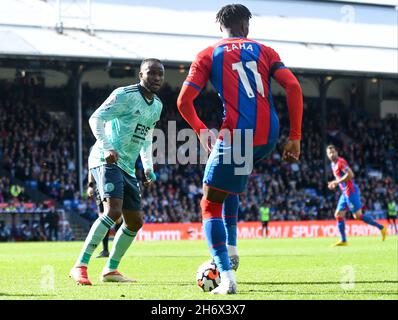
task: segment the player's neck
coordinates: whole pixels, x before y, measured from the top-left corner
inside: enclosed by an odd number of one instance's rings
[[[244,34],[244,32],[236,30],[235,30],[228,29],[224,31],[224,38],[245,38],[248,36]]]
[[[237,38],[247,38],[243,35],[238,35],[234,34],[236,35],[229,34],[225,34],[224,37],[224,39]]]
[[[145,98],[149,100],[153,100],[154,98],[154,93],[153,93],[144,86],[143,83],[141,83],[139,84],[141,93],[143,94]]]

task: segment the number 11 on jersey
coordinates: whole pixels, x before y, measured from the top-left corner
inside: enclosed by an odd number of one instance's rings
[[[232,63],[232,68],[234,71],[238,71],[239,76],[246,92],[249,98],[254,98],[255,96],[251,86],[247,75],[242,62],[238,62],[233,64]],[[258,93],[263,97],[265,96],[263,84],[261,77],[261,75],[259,74],[256,61],[250,61],[246,62],[246,67],[253,73]]]

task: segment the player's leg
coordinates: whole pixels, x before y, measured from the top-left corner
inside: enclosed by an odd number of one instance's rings
[[[116,165],[104,165],[92,170],[95,179],[99,187],[99,191],[101,194],[101,198],[104,199],[104,214],[94,222],[86,238],[84,245],[76,262],[70,273],[70,275],[77,283],[89,285],[92,283],[88,280],[87,271],[87,267],[94,251],[117,219],[121,216],[122,212],[123,182],[122,177]]]
[[[237,250],[237,223],[238,217],[239,195],[229,194],[226,198],[224,202],[223,207],[222,214],[226,231],[226,239],[228,254],[230,260],[231,268],[236,271],[239,265],[239,256]]]
[[[203,227],[210,252],[221,274],[221,284],[210,293],[215,294],[232,294],[236,293],[236,280],[229,261],[227,245],[227,234],[222,214],[223,203],[229,194],[238,194],[244,191],[247,181],[247,176],[235,175],[235,165],[232,160],[232,146],[224,140],[217,140],[208,159],[205,170],[203,180],[203,197],[201,201],[201,206]]]
[[[388,215],[387,215],[386,219],[387,221],[387,225],[391,225],[392,221],[391,223],[392,217]]]
[[[344,207],[340,201],[339,199],[339,204],[335,212],[335,216],[337,223],[337,224],[341,239],[332,246],[346,246],[347,244],[346,232],[345,227],[345,218],[346,210],[345,212]],[[340,196],[343,197],[343,195]]]
[[[102,241],[103,249],[100,253],[96,258],[104,258],[109,256],[108,244],[109,238],[109,229],[107,233],[105,236]],[[100,217],[104,214],[104,206],[99,195],[98,190],[96,192],[98,195],[96,202],[97,202],[98,214],[99,218]]]
[[[392,222],[393,220],[393,224],[395,231],[395,233],[398,234],[398,228],[396,223],[396,219],[394,215],[392,218],[391,216]]]
[[[266,238],[266,226],[265,221],[263,221],[261,222],[262,228],[262,237],[265,238]]]
[[[337,205],[335,213],[335,217],[337,222],[337,226],[340,234],[341,239],[338,241],[333,245],[331,246],[345,246],[348,244],[346,236],[345,219],[346,210],[348,209],[348,205],[346,196],[343,194],[341,194]]]
[[[362,211],[362,209],[357,209],[353,214],[354,218],[358,220],[361,220],[367,224],[374,226],[380,230],[382,236],[382,240],[384,241],[386,237],[387,233],[387,228],[376,221],[368,214],[364,214]]]
[[[264,221],[265,236],[266,237],[268,237],[268,221]]]
[[[101,280],[105,282],[136,282],[136,280],[127,278],[121,274],[118,270],[119,265],[123,257],[134,240],[138,232],[142,228],[143,220],[141,211],[135,211],[123,209],[123,214],[124,222],[118,230],[115,235],[112,248],[106,265],[101,275]]]
[[[349,196],[348,199],[350,209],[353,213],[354,218],[358,220],[362,220],[364,222],[377,228],[381,231],[382,239],[384,241],[386,237],[387,233],[387,228],[377,222],[369,215],[362,212],[362,205],[360,197],[360,193],[358,188],[356,188],[354,193]]]
[[[396,220],[395,216],[393,216],[387,215],[387,225],[390,226],[388,225],[393,225],[395,232],[395,234],[398,234],[398,229],[396,224]]]
[[[222,216],[222,209],[223,203],[228,194],[220,190],[213,189],[204,184],[203,188],[204,194],[201,203],[203,227],[204,228],[205,234],[210,252],[220,272],[221,278],[220,286],[213,290],[212,293],[217,294],[221,294],[236,293],[236,281],[230,265],[226,243],[227,235]]]
[[[136,280],[126,278],[121,274],[117,270],[122,259],[128,249],[134,240],[138,232],[142,227],[144,219],[141,209],[141,198],[139,186],[136,178],[131,177],[124,173],[124,188],[123,217],[124,222],[118,230],[115,235],[111,252],[101,276],[101,280],[105,282],[135,282]]]

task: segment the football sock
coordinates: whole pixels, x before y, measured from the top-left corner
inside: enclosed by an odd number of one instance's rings
[[[100,216],[93,224],[87,236],[84,244],[80,254],[76,263],[77,266],[87,266],[92,255],[94,251],[98,245],[115,222],[112,219],[105,215]]]
[[[226,231],[222,217],[222,204],[209,201],[206,199],[202,199],[201,203],[203,222],[203,226],[205,233],[209,249],[220,272],[227,271],[231,270],[226,243]]]
[[[228,248],[231,246],[236,248],[237,244],[237,225],[238,213],[239,199],[238,195],[228,195],[225,200],[223,205],[222,214],[226,231],[226,241]],[[232,255],[237,254],[236,252]],[[232,251],[235,249],[231,249]]]
[[[346,239],[345,226],[345,222],[344,218],[341,217],[337,217],[337,223],[339,231],[341,236],[341,240],[344,242],[348,241]]]
[[[234,273],[233,274],[232,270],[228,270],[230,271],[224,271],[220,272],[221,282],[230,281],[236,282],[236,279]]]
[[[376,227],[381,230],[381,229],[385,228],[380,224],[378,223],[369,215],[362,214],[360,217],[360,219],[364,222],[368,224]]]
[[[117,232],[114,239],[112,249],[108,260],[106,266],[106,271],[112,271],[117,269],[122,258],[133,241],[135,239],[137,232],[129,230],[124,224]]]

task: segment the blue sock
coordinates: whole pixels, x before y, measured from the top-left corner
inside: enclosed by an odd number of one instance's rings
[[[383,226],[378,223],[369,215],[362,214],[360,218],[362,221],[368,224],[376,227],[380,230],[383,229]]]
[[[226,239],[227,245],[233,246],[237,246],[237,221],[238,217],[239,195],[230,195],[226,197],[223,206],[222,215],[223,215],[226,232]]]
[[[341,236],[341,240],[344,242],[348,241],[346,240],[345,225],[345,220],[343,219],[339,220],[338,221],[338,228]]]
[[[229,261],[228,253],[226,243],[226,232],[222,218],[212,218],[203,220],[203,225],[209,248],[211,253],[218,268],[220,272],[227,271],[231,269]]]

